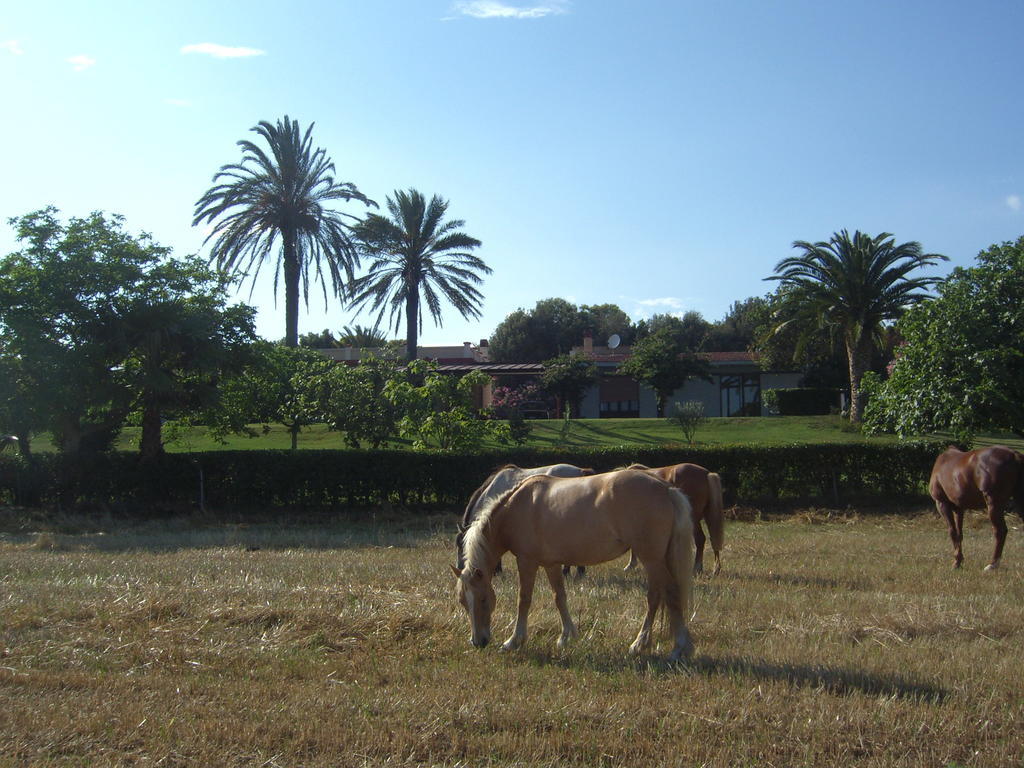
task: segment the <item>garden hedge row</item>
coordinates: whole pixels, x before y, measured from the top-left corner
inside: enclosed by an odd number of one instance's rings
[[[833,388],[781,388],[763,391],[762,397],[767,407],[783,416],[827,415],[838,411],[840,399],[840,390]]]
[[[393,503],[413,508],[461,508],[468,496],[492,470],[508,462],[527,467],[566,462],[605,471],[634,462],[658,467],[690,460],[722,474],[727,504],[760,504],[781,501],[798,501],[823,505],[875,503],[924,498],[931,464],[945,445],[933,442],[910,442],[897,445],[827,444],[773,446],[673,447],[628,447],[591,450],[524,450],[464,453],[394,451],[302,450],[222,451],[193,454],[168,454],[156,461],[144,462],[137,454],[117,453],[95,456],[86,463],[71,464],[56,455],[40,455],[27,462],[18,457],[0,456],[0,502],[24,506],[97,507],[128,515],[149,515],[182,511],[202,505],[209,510],[240,512],[278,508],[363,508]]]

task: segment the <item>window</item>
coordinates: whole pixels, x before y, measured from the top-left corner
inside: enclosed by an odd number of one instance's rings
[[[760,391],[760,374],[740,374],[720,377],[721,416],[759,416],[761,412]]]

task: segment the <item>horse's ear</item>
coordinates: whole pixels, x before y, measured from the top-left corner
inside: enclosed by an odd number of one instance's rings
[[[458,568],[454,565],[450,564],[450,567],[455,577],[455,578],[459,578],[461,576],[462,570]]]

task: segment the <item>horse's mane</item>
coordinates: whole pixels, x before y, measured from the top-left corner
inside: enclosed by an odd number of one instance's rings
[[[493,471],[477,489],[473,493],[469,499],[463,513],[461,528],[464,531],[468,529],[474,518],[473,512],[477,502],[482,494],[499,474],[509,469],[520,469],[517,465],[511,464],[506,464]]]
[[[494,550],[486,534],[490,526],[493,513],[502,504],[518,489],[517,485],[485,503],[466,529],[463,541],[463,547],[465,562],[465,568],[479,568],[483,570],[489,567],[494,558]]]

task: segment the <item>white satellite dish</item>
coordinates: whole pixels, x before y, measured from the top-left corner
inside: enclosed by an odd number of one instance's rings
[[[618,347],[621,343],[621,337],[617,334],[612,334],[608,340],[607,345],[610,349],[614,349]]]

